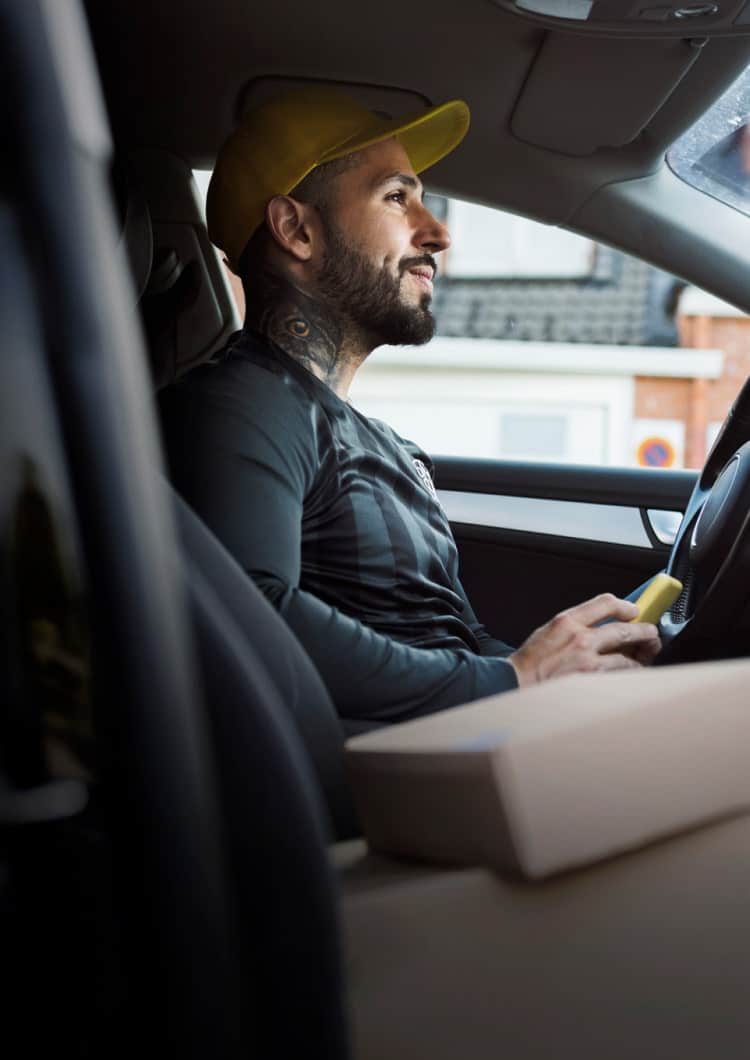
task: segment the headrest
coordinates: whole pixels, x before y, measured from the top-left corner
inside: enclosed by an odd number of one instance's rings
[[[174,249],[164,246],[154,247],[154,234],[148,202],[137,177],[126,162],[118,162],[113,171],[113,183],[121,224],[120,248],[127,261],[135,289],[146,339],[153,382],[157,390],[175,380],[178,373],[176,342],[176,328],[179,316],[197,300],[200,281],[196,261],[184,266]]]
[[[185,366],[180,363],[180,355],[184,350],[180,343],[180,328],[182,319],[197,303],[201,295],[202,277],[199,264],[195,259],[184,265],[173,248],[161,246],[155,252],[150,278],[140,304],[143,324],[147,340],[154,384],[157,389],[172,383],[194,363],[191,359]]]
[[[142,149],[131,153],[128,162],[137,178],[134,184],[142,188],[147,201],[153,237],[153,247],[150,275],[140,302],[144,326],[149,346],[154,383],[158,388],[175,380],[195,366],[208,360],[241,325],[226,271],[217,252],[207,237],[203,205],[191,169],[183,160],[166,151]]]
[[[121,222],[121,247],[132,275],[146,339],[153,382],[157,390],[175,380],[191,368],[207,360],[239,328],[239,319],[223,266],[207,237],[202,209],[190,168],[181,160],[165,152],[143,150],[118,160],[113,170],[113,185]]]

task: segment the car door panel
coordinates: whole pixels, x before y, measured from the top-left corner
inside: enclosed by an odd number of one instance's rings
[[[558,611],[606,590],[625,597],[654,573],[664,568],[669,552],[669,521],[676,523],[695,482],[697,472],[597,467],[575,467],[460,458],[436,457],[436,484],[459,547],[462,581],[477,614],[493,635],[514,644]]]

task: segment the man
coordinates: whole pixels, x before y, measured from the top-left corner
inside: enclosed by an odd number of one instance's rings
[[[250,112],[221,150],[206,203],[209,233],[243,281],[247,306],[245,328],[215,364],[192,373],[164,399],[165,434],[175,483],[282,614],[320,671],[342,718],[370,723],[405,719],[569,672],[632,667],[651,660],[660,647],[655,627],[629,621],[638,613],[634,605],[605,594],[552,619],[515,651],[488,636],[474,615],[459,581],[457,550],[431,481],[429,456],[383,424],[367,419],[346,402],[350,383],[367,356],[380,344],[425,344],[435,331],[430,305],[438,255],[450,245],[448,231],[424,206],[419,173],[458,145],[469,125],[466,105],[456,100],[399,123],[376,115],[330,89],[290,92]]]

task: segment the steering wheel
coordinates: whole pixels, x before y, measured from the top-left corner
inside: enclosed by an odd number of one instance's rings
[[[716,439],[692,494],[671,552],[666,571],[683,583],[683,591],[659,624],[663,648],[657,662],[661,664],[750,654],[750,382],[748,378],[734,403]]]

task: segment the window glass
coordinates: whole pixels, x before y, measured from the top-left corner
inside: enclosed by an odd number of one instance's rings
[[[421,348],[380,348],[355,377],[350,399],[364,412],[382,418],[435,454],[652,468],[700,467],[742,380],[750,374],[750,320],[734,308],[633,257],[581,237],[510,214],[428,194],[425,202],[450,228],[453,243],[442,259],[433,305],[438,330],[432,342]]]
[[[501,448],[509,455],[528,456],[555,459],[566,447],[570,418],[561,413],[551,414],[520,411],[507,413],[501,417]]]
[[[193,175],[204,204],[204,206],[209,183],[212,173],[210,170],[194,170]]]
[[[631,256],[564,231],[503,212],[427,194],[425,203],[451,229],[452,245],[442,258],[432,306],[437,324],[436,337],[424,347],[383,347],[375,351],[354,379],[349,400],[364,413],[383,420],[433,454],[653,468],[700,467],[742,380],[750,374],[750,319],[724,303]],[[205,195],[209,174],[196,173],[198,186]]]
[[[673,146],[668,153],[667,160],[674,172],[688,183],[746,214],[750,214],[750,69],[749,66],[723,95]]]

